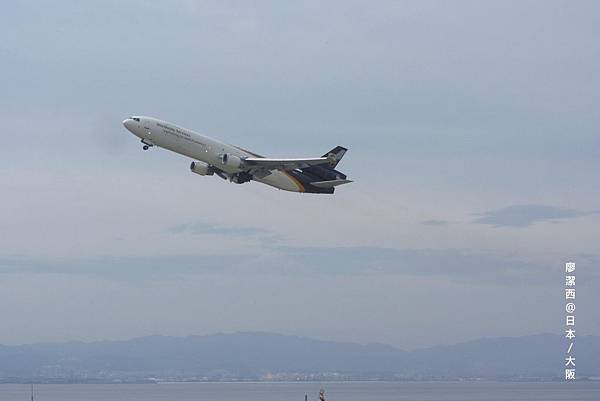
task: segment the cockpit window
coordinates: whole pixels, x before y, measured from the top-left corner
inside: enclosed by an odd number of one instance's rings
[[[140,122],[140,119],[138,118],[134,118],[136,117],[132,118],[134,121]]]

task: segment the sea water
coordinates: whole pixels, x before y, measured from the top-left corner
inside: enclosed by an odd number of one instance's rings
[[[111,384],[35,384],[35,401],[288,401],[303,401],[306,393],[309,401],[317,401],[320,388],[324,388],[327,401],[503,401],[538,401],[600,400],[600,382],[555,382],[547,383],[473,382],[284,382],[233,383],[215,382],[211,383]],[[30,386],[21,384],[0,384],[0,401],[28,401],[30,397]]]

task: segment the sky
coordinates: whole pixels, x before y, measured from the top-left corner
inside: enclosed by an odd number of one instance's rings
[[[377,2],[177,1],[34,2],[16,1],[4,6],[0,17],[0,119],[2,126],[0,153],[0,344],[16,344],[52,341],[123,339],[153,334],[184,336],[241,331],[263,331],[361,343],[382,342],[409,349],[490,337],[562,332],[564,315],[564,261],[576,261],[578,333],[600,335],[599,303],[600,143],[600,74],[600,4],[594,1],[381,1]],[[138,140],[120,125],[130,115],[150,115],[271,157],[319,156],[339,144],[350,148],[338,168],[356,182],[339,188],[333,196],[290,193],[256,183],[238,185],[189,173],[189,159],[160,148],[144,152]]]

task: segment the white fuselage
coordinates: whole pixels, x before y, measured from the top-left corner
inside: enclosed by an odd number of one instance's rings
[[[171,123],[153,118],[140,116],[126,119],[123,124],[129,131],[138,137],[147,145],[161,147],[202,162],[206,163],[232,175],[241,172],[238,168],[223,163],[223,154],[233,155],[240,158],[258,156],[234,146],[226,144],[188,129],[183,128]],[[304,187],[297,179],[283,171],[275,170],[265,177],[252,179],[283,190],[298,192],[304,192]]]

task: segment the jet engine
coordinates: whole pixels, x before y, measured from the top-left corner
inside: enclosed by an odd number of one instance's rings
[[[197,174],[205,176],[206,175],[213,175],[214,173],[214,169],[208,164],[200,161],[196,161],[191,163],[190,168],[191,171]]]
[[[221,155],[221,160],[223,165],[226,165],[235,168],[240,168],[242,167],[244,163],[242,159],[237,156],[224,153],[226,154]]]

